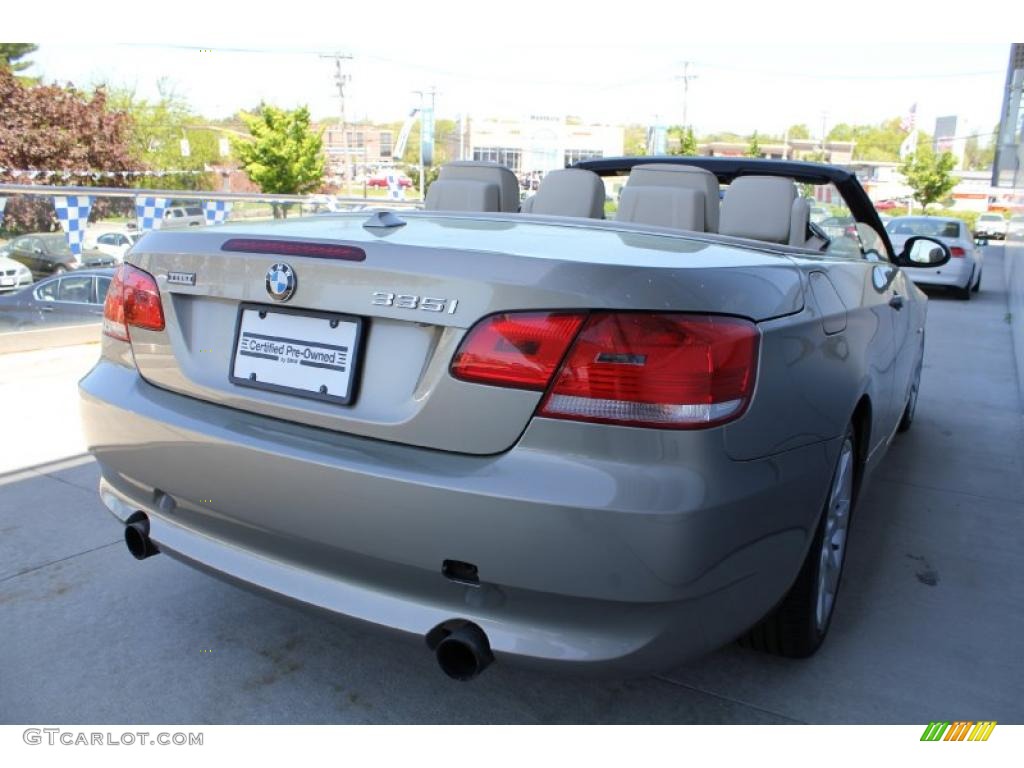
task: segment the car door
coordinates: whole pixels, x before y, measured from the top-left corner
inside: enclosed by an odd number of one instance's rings
[[[93,275],[84,275],[73,274],[60,277],[53,321],[58,324],[75,324],[95,320],[95,292]]]
[[[103,313],[106,296],[112,281],[111,277],[97,276],[95,279],[95,289],[94,300],[95,304],[91,311],[97,320],[102,320]]]
[[[887,317],[891,327],[892,341],[891,347],[892,363],[892,375],[884,378],[891,384],[885,402],[886,415],[884,435],[888,436],[895,428],[902,415],[917,363],[919,345],[915,340],[915,333],[912,320],[912,286],[906,274],[891,262],[891,257],[881,236],[867,223],[857,222],[857,232],[861,241],[864,258],[872,264],[872,285],[879,293],[879,308]]]
[[[33,275],[39,274],[40,264],[37,249],[42,246],[37,244],[37,239],[32,237],[24,237],[17,240],[12,244],[11,257],[19,261],[29,268]]]

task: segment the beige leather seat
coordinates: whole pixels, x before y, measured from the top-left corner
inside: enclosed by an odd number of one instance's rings
[[[692,166],[653,163],[634,166],[620,197],[617,220],[656,225],[695,231],[717,232],[719,227],[719,185],[717,177],[709,171]]]
[[[519,208],[518,182],[511,170],[498,164],[472,161],[457,161],[442,166],[437,179],[429,187],[424,204],[425,210],[485,212],[517,212]]]
[[[742,176],[735,179],[727,188],[721,208],[720,234],[803,247],[817,247],[821,244],[808,230],[810,205],[807,200],[798,196],[795,182],[791,178],[763,176]]]
[[[599,219],[604,218],[605,188],[599,176],[591,171],[580,169],[563,169],[549,172],[545,175],[536,193],[522,202],[522,212],[538,214]]]

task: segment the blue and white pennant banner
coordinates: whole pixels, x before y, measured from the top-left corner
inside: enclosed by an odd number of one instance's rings
[[[156,197],[137,196],[135,200],[136,208],[137,224],[139,231],[145,232],[160,228],[164,219],[164,214],[168,207],[169,199]]]
[[[207,225],[223,224],[229,218],[232,205],[231,201],[205,201],[203,204],[203,209]]]
[[[57,196],[53,198],[56,215],[66,235],[69,246],[73,254],[80,255],[82,250],[82,243],[93,201],[92,196],[82,195],[73,196]]]

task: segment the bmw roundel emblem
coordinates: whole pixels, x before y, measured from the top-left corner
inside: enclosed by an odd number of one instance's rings
[[[297,277],[294,270],[286,263],[276,263],[267,270],[266,277],[266,290],[272,299],[283,302],[289,300],[293,295],[297,287]]]

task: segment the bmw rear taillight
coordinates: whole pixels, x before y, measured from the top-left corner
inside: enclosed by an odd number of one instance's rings
[[[132,326],[149,330],[162,331],[165,325],[159,290],[155,278],[148,273],[129,264],[122,264],[116,271],[105,300],[103,320],[103,334],[124,341],[129,341],[129,327]]]
[[[962,258],[966,256],[966,250],[963,248],[954,246],[950,248],[951,256],[957,258]]]
[[[524,312],[494,315],[481,321],[467,334],[453,360],[451,372],[455,378],[478,383],[540,391],[546,388],[585,318],[584,313]]]
[[[486,319],[471,330],[456,355],[451,372],[458,378],[485,384],[547,390],[537,415],[553,418],[646,427],[689,429],[713,426],[733,420],[743,413],[752,396],[756,371],[759,334],[752,321],[707,315],[600,312],[588,315],[549,313],[510,313]]]

